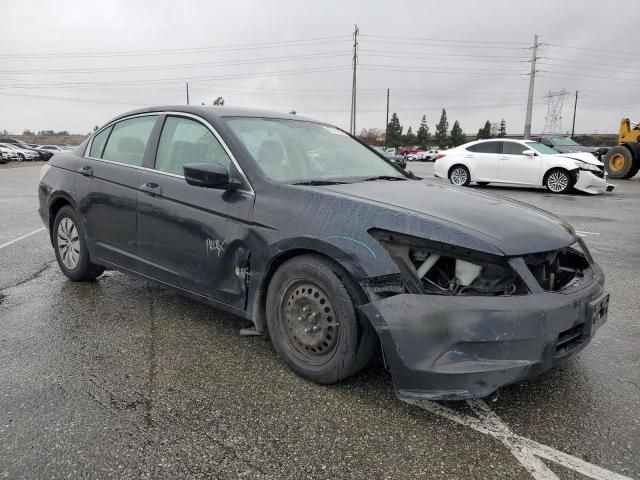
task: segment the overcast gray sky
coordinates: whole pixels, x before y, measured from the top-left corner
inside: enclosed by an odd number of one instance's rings
[[[219,95],[230,105],[292,111],[349,128],[353,24],[360,25],[357,128],[384,128],[386,88],[391,88],[391,112],[397,112],[403,126],[416,128],[425,113],[432,131],[444,106],[452,123],[457,118],[465,132],[475,133],[485,120],[506,119],[509,134],[523,129],[533,35],[537,32],[541,43],[534,101],[533,132],[542,131],[546,109],[543,96],[550,90],[579,91],[576,132],[616,132],[620,117],[640,118],[640,56],[636,50],[640,2],[588,0],[539,1],[490,0],[344,1],[256,0],[212,1],[180,0],[4,0],[0,41],[0,130],[51,129],[85,133],[115,115],[140,106],[185,103],[185,82],[190,82],[191,104],[210,103]],[[574,96],[565,98],[564,129],[570,129]]]

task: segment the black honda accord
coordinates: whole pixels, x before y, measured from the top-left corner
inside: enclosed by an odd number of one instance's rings
[[[249,320],[241,334],[270,337],[281,359],[299,375],[317,383],[332,384],[357,373],[380,351],[400,398],[460,399],[486,396],[501,386],[536,376],[584,348],[607,318],[608,298],[603,273],[571,226],[542,210],[498,197],[448,185],[420,180],[337,127],[294,115],[230,108],[171,106],[132,111],[110,121],[73,152],[55,156],[43,169],[39,186],[40,211],[62,272],[73,281],[92,281],[108,268],[151,280]]]

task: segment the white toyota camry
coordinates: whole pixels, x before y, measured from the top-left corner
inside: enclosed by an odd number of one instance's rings
[[[591,194],[596,194],[613,190],[614,186],[607,183],[607,177],[602,163],[590,153],[582,152],[559,154],[549,147],[535,141],[527,140],[493,139],[474,141],[446,151],[441,152],[434,165],[434,176],[442,178],[448,178],[453,185],[466,186],[473,182],[482,185],[493,183],[504,183],[546,187],[551,193],[567,193],[573,188]]]

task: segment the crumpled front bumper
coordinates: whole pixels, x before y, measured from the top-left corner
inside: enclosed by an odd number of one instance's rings
[[[581,170],[576,173],[576,181],[574,185],[574,189],[591,194],[599,194],[614,190],[615,186],[607,183],[606,178],[601,178],[586,170]]]
[[[363,305],[361,309],[378,333],[398,397],[440,400],[456,400],[485,397],[504,385],[522,381],[540,374],[580,351],[589,343],[596,331],[607,320],[608,296],[604,293],[602,272],[598,273],[586,286],[572,293],[547,292],[518,296],[483,297],[407,294],[400,294]]]

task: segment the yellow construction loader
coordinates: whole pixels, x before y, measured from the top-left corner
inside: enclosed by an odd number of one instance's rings
[[[618,142],[618,145],[608,150],[603,160],[606,171],[610,178],[617,179],[627,179],[633,177],[640,169],[640,124],[631,121],[627,118],[621,119]]]

